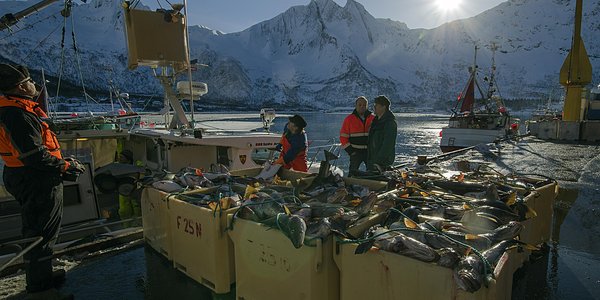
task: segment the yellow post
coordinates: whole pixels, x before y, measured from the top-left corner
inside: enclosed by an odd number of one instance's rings
[[[577,0],[576,5],[573,40],[571,49],[563,64],[560,73],[560,83],[565,87],[566,93],[563,111],[563,120],[568,121],[581,121],[581,107],[582,89],[591,82],[592,76],[592,67],[581,36],[582,4],[582,0]]]

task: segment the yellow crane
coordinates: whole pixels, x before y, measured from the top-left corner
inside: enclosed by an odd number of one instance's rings
[[[559,80],[561,85],[565,87],[566,93],[563,111],[563,121],[580,121],[583,119],[582,114],[582,93],[585,86],[591,82],[592,78],[592,67],[581,36],[582,6],[582,0],[577,0],[575,14],[574,31],[571,49],[562,66]]]

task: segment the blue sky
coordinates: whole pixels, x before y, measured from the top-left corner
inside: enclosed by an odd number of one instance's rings
[[[501,3],[506,0],[358,0],[375,18],[386,18],[407,23],[409,28],[433,28],[451,20],[466,18],[476,15]],[[308,4],[311,0],[188,0],[188,12],[190,16],[190,25],[201,25],[228,33],[243,30],[259,22],[270,19],[286,10],[291,6]],[[157,0],[144,0],[141,2],[155,8]],[[457,2],[455,8],[444,10],[442,5]],[[346,5],[346,0],[333,0],[341,6]],[[168,5],[165,0],[158,0],[164,6]],[[178,2],[183,2],[183,0],[170,0],[171,3]]]

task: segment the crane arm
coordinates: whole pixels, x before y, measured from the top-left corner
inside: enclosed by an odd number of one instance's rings
[[[45,8],[53,3],[59,0],[43,0],[18,12],[5,14],[4,16],[0,17],[0,30],[6,29],[11,27],[9,26],[15,25],[19,20],[28,16]]]

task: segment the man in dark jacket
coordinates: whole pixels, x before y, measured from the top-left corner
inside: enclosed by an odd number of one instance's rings
[[[367,165],[367,149],[369,130],[374,117],[374,115],[367,109],[368,105],[368,100],[363,96],[356,98],[354,111],[344,119],[340,132],[340,137],[341,147],[348,153],[350,160],[349,171],[348,176],[354,176],[359,169],[360,165],[364,162],[365,166]]]
[[[54,287],[57,280],[64,279],[64,271],[53,274],[51,262],[53,253],[52,248],[59,230],[63,208],[63,195],[62,174],[80,174],[86,169],[76,160],[62,158],[58,141],[55,135],[44,120],[48,116],[33,99],[38,93],[36,86],[30,77],[27,68],[18,65],[0,64],[0,125],[0,154],[4,162],[3,180],[6,189],[21,204],[22,232],[24,237],[42,237],[42,241],[24,255],[28,299],[73,299],[72,295],[62,295]]]
[[[374,111],[376,116],[371,125],[369,133],[367,166],[369,171],[375,171],[388,169],[393,163],[395,159],[395,148],[397,133],[397,124],[394,116],[390,109],[390,102],[388,98],[382,95],[375,98],[374,103]]]

